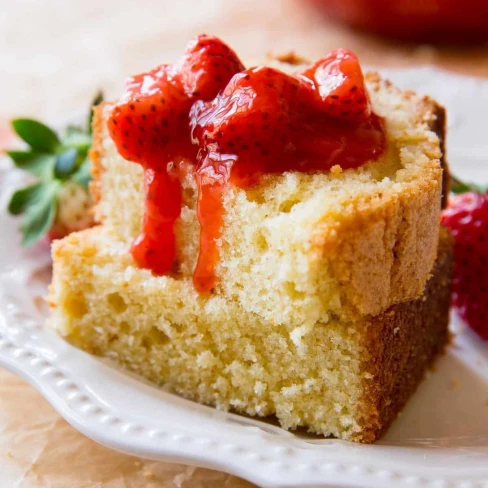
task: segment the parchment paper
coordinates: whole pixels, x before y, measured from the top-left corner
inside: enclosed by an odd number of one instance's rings
[[[223,473],[176,464],[143,460],[113,451],[92,441],[79,433],[60,417],[35,389],[19,378],[4,370],[0,370],[0,488],[7,488],[143,488],[163,488],[178,487],[211,488],[215,487],[238,488],[253,487],[250,483]]]

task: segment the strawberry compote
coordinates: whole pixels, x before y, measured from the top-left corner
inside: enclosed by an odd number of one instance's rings
[[[179,160],[191,161],[198,188],[197,212],[200,225],[200,251],[194,275],[194,286],[200,292],[211,292],[216,286],[215,267],[218,257],[217,241],[223,220],[223,193],[228,185],[247,187],[259,182],[263,174],[297,171],[307,172],[328,171],[336,164],[345,169],[358,167],[368,161],[377,159],[385,149],[385,133],[382,119],[372,112],[361,69],[356,56],[345,50],[335,51],[301,72],[291,75],[269,67],[244,68],[235,53],[218,39],[201,35],[189,44],[183,57],[176,65],[163,65],[150,72],[131,78],[122,99],[114,108],[109,121],[110,134],[122,156],[141,165],[145,169],[146,205],[142,232],[132,246],[132,255],[139,266],[148,268],[158,275],[170,272],[176,259],[174,225],[180,213],[181,195]]]

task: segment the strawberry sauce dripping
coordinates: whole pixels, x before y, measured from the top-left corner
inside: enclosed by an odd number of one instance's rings
[[[194,174],[198,188],[197,213],[201,228],[199,256],[193,279],[196,290],[203,293],[212,291],[216,287],[215,267],[218,257],[217,243],[223,220],[223,193],[229,184],[246,187],[256,184],[264,174],[297,171],[309,172],[328,171],[336,164],[343,169],[356,168],[368,161],[377,159],[384,151],[386,143],[382,119],[372,112],[361,69],[356,57],[348,51],[339,50],[322,59],[301,73],[289,75],[272,68],[260,67],[245,70],[233,51],[216,38],[201,36],[189,44],[182,60],[174,66],[165,65],[129,80],[124,97],[113,110],[109,123],[110,133],[123,157],[140,164],[145,169],[146,205],[142,233],[133,244],[132,255],[139,266],[148,268],[158,275],[171,271],[176,253],[173,228],[181,207],[180,168],[172,163],[184,158],[194,163]]]
[[[180,179],[183,171],[180,167],[181,160],[195,161],[198,148],[191,143],[188,116],[192,104],[197,100],[211,100],[223,88],[234,74],[242,71],[244,67],[234,52],[215,37],[201,35],[189,43],[181,60],[176,65],[163,65],[149,72],[129,78],[124,96],[114,108],[108,123],[109,131],[121,156],[142,166],[145,173],[145,210],[141,232],[132,245],[131,253],[138,266],[152,270],[155,275],[166,274],[172,270],[176,254],[174,226],[180,214],[182,200]]]

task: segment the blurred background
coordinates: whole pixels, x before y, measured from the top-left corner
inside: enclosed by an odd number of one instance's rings
[[[234,48],[242,59],[258,62],[268,53],[283,53],[293,50],[309,58],[318,57],[339,46],[355,50],[363,63],[378,66],[402,66],[422,64],[435,64],[444,68],[480,76],[488,75],[488,39],[488,0],[140,0],[19,0],[13,1],[1,0],[0,19],[0,119],[7,119],[14,115],[28,115],[52,122],[65,120],[85,106],[98,88],[103,88],[109,98],[119,94],[125,77],[163,62],[171,62],[178,57],[190,37],[203,32],[219,35]],[[377,32],[402,39],[397,41],[370,33]],[[434,48],[430,41],[448,43]],[[363,31],[347,27],[348,22]]]
[[[52,124],[61,124],[86,110],[96,91],[101,88],[110,100],[120,94],[125,77],[162,63],[175,61],[191,37],[199,33],[219,35],[233,47],[241,58],[254,64],[265,58],[268,53],[281,54],[294,51],[310,59],[317,58],[338,47],[349,48],[358,54],[363,64],[378,67],[403,67],[431,64],[447,70],[488,78],[488,0],[132,0],[0,0],[0,147],[9,145],[8,121],[15,116],[30,116]],[[12,374],[0,370],[0,486],[64,488],[70,486],[121,488],[132,487],[251,487],[248,483],[223,474],[167,463],[154,463],[115,453],[87,439],[64,422],[34,389]]]

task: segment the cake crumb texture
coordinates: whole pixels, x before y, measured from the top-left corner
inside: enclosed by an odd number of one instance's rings
[[[437,246],[442,185],[441,148],[442,131],[439,107],[429,99],[399,90],[373,73],[366,76],[374,111],[385,118],[389,146],[380,160],[368,163],[358,169],[310,174],[294,172],[265,176],[259,184],[248,189],[229,188],[224,197],[225,215],[219,246],[219,262],[216,270],[220,283],[217,292],[229,299],[239,301],[244,309],[265,319],[307,327],[327,322],[332,316],[347,320],[369,314],[376,315],[394,303],[411,300],[422,293],[433,266]],[[121,158],[108,134],[106,122],[112,106],[109,102],[97,109],[94,127],[95,140],[92,156],[94,162],[92,191],[97,201],[96,214],[98,221],[116,233],[123,242],[131,243],[140,232],[144,206],[143,172],[140,166]],[[197,189],[189,170],[183,182],[183,207],[176,225],[177,255],[175,278],[190,281],[199,250],[199,226],[196,214]]]
[[[311,328],[282,323],[249,312],[237,302],[217,295],[204,299],[194,292],[189,282],[152,276],[150,272],[133,266],[125,244],[114,233],[98,227],[71,235],[53,244],[54,276],[49,299],[52,310],[51,324],[71,343],[92,353],[105,356],[159,384],[165,384],[183,396],[219,408],[261,417],[275,415],[284,428],[293,429],[303,426],[312,432],[363,442],[372,442],[387,428],[418,384],[427,368],[446,343],[450,289],[451,243],[449,233],[442,231],[437,262],[423,296],[411,302],[394,305],[379,315],[350,322],[332,318],[326,323],[317,323]]]
[[[199,226],[196,214],[197,190],[189,162],[177,161],[183,168],[181,215],[176,224],[177,258],[172,273],[160,277],[134,265],[130,252],[131,243],[140,232],[144,206],[143,172],[140,166],[121,158],[107,132],[106,121],[113,105],[108,102],[97,108],[94,121],[93,180],[91,187],[99,227],[73,234],[53,244],[54,271],[49,300],[52,308],[51,325],[71,343],[92,353],[105,356],[159,384],[164,384],[185,397],[223,409],[262,417],[274,415],[286,430],[302,427],[319,434],[361,442],[373,442],[388,428],[446,343],[452,257],[451,235],[439,226],[443,177],[447,182],[448,172],[443,153],[445,119],[443,109],[430,99],[399,90],[373,72],[366,77],[374,111],[385,119],[388,147],[380,159],[349,171],[336,166],[328,173],[309,174],[296,172],[264,176],[259,184],[245,189],[229,186],[224,195],[224,222],[219,242],[218,287],[211,295],[198,295],[191,278],[199,250]]]

